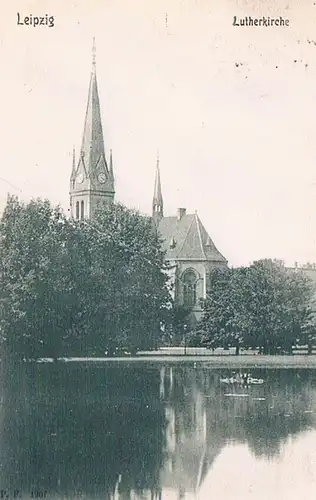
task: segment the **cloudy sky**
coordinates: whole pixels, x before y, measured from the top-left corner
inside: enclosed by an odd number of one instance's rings
[[[218,248],[233,265],[245,264],[261,257],[277,257],[291,265],[295,262],[316,261],[316,0],[116,0],[46,1],[14,0],[2,8],[0,19],[0,105],[1,162],[0,167],[0,208],[4,205],[8,190],[25,198],[45,197],[67,209],[72,147],[80,147],[91,67],[91,48],[93,35],[97,44],[97,70],[106,148],[113,150],[117,200],[150,214],[157,152],[159,148],[165,210],[171,216],[180,205],[192,212],[197,211]],[[289,19],[290,27],[237,27],[232,25],[234,16],[280,16]],[[22,16],[51,14],[55,19],[55,27],[17,26],[17,12]]]

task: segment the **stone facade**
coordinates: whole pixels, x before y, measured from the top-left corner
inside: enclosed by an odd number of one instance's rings
[[[171,267],[170,274],[173,285],[175,304],[191,309],[191,327],[201,316],[201,312],[200,299],[205,299],[209,289],[209,282],[211,273],[215,268],[227,266],[227,261],[217,249],[207,232],[197,214],[187,214],[185,208],[180,208],[178,212],[177,216],[161,217],[157,226],[160,234],[163,240],[164,249],[166,253],[166,259]]]

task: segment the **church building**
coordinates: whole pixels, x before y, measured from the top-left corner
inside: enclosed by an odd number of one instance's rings
[[[201,315],[200,299],[205,298],[208,291],[210,274],[214,268],[227,266],[227,261],[217,249],[202,223],[197,213],[188,214],[185,208],[178,208],[175,216],[168,216],[164,215],[159,163],[159,158],[157,162],[152,211],[152,215],[163,241],[164,249],[166,253],[166,259],[171,267],[170,272],[174,293],[175,303],[191,310],[191,323],[199,319]]]
[[[227,266],[227,261],[217,249],[211,238],[202,223],[197,213],[188,214],[185,208],[179,208],[175,216],[164,216],[163,201],[159,163],[159,158],[157,162],[152,209],[153,220],[162,238],[167,261],[170,267],[170,278],[173,285],[173,292],[175,303],[190,310],[190,326],[194,325],[201,315],[200,299],[205,298],[208,290],[210,274],[214,268]],[[96,72],[95,49],[94,45],[93,50],[93,58],[84,128],[79,159],[76,163],[74,152],[72,172],[70,179],[70,208],[71,216],[76,219],[91,218],[94,212],[99,204],[113,202],[115,194],[112,153],[106,159],[104,143]]]

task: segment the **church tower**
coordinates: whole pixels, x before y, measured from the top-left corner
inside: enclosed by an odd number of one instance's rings
[[[70,181],[70,198],[71,216],[76,219],[91,218],[95,210],[100,204],[112,202],[115,194],[112,155],[111,150],[108,166],[105,155],[103,133],[101,118],[100,106],[96,73],[95,44],[93,40],[93,55],[87,107],[86,111],[80,156],[76,164],[75,153],[73,151],[73,163]]]
[[[159,157],[157,157],[156,173],[155,180],[154,192],[152,208],[152,217],[158,226],[160,221],[163,217],[163,202],[161,184],[160,176]]]

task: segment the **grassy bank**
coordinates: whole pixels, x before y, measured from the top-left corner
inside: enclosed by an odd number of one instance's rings
[[[80,362],[91,363],[95,362],[104,363],[140,363],[144,362],[157,363],[183,363],[187,364],[200,365],[211,368],[229,368],[234,369],[247,367],[248,368],[299,368],[316,369],[316,355],[269,356],[259,355],[243,355],[235,356],[231,355],[221,356],[211,355],[185,354],[162,354],[153,353],[149,354],[140,354],[134,357],[129,356],[110,358],[69,358],[66,362]]]

